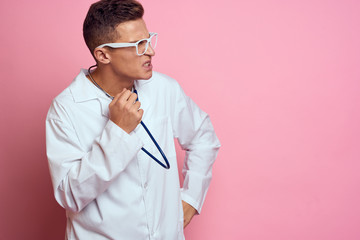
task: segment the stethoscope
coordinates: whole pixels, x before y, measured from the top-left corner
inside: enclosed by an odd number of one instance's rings
[[[167,159],[167,158],[161,148],[158,144],[145,124],[141,119],[141,124],[144,128],[147,133],[162,156],[166,164],[166,165],[161,162],[147,150],[143,147],[140,149],[144,152],[165,169],[169,169],[170,167],[170,165]],[[91,74],[91,70],[92,68],[97,66],[98,65],[94,65],[88,68],[88,74],[90,78],[94,85],[98,88],[108,97],[112,100],[115,98],[109,94],[99,86],[93,78]],[[138,95],[137,91],[134,86],[134,93],[136,93],[138,97]],[[139,100],[137,96],[136,102],[137,101]]]

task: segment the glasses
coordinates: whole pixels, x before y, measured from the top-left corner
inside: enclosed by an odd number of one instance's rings
[[[106,47],[115,48],[132,47],[136,47],[136,51],[138,56],[144,55],[146,52],[150,42],[151,47],[154,49],[155,49],[157,42],[157,33],[152,33],[151,31],[150,36],[151,37],[144,39],[142,39],[134,43],[109,43],[103,44],[95,48],[101,48]]]

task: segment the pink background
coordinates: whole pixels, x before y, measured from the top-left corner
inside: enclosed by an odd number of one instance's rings
[[[326,0],[287,1],[283,0],[182,1],[142,0],[149,30],[160,33],[154,61],[155,70],[165,73],[177,79],[188,94],[210,115],[223,146],[214,168],[213,181],[201,215],[197,216],[186,230],[187,239],[306,240],[360,240],[360,14],[360,2],[355,0],[334,1]],[[45,136],[44,121],[51,100],[70,83],[81,68],[87,68],[93,61],[82,39],[82,24],[91,0],[65,1],[0,1],[1,55],[0,62],[1,82],[0,222],[0,239],[52,239],[64,239],[65,211],[54,201],[45,153]]]

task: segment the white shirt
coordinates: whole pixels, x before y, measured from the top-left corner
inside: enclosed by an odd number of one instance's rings
[[[66,211],[67,218],[66,239],[96,240],[111,239],[139,240],[144,239],[183,239],[183,213],[181,199],[194,207],[200,213],[211,178],[211,169],[220,145],[208,116],[186,95],[175,80],[165,75],[155,72],[150,80],[138,80],[134,83],[137,90],[141,107],[144,111],[143,120],[166,155],[171,166],[169,170],[163,168],[142,151],[142,146],[163,162],[162,157],[148,135],[140,124],[129,135],[110,120],[108,106],[111,100],[86,78],[87,70],[83,69],[70,85],[53,100],[46,119],[46,142],[49,165],[56,200]],[[174,142],[174,138],[178,138],[179,143],[186,152],[186,157],[183,171],[184,177],[184,187],[180,189]]]

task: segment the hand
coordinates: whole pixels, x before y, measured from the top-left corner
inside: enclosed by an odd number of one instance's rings
[[[117,94],[109,105],[110,120],[112,121],[125,131],[128,133],[132,132],[137,126],[140,122],[142,118],[144,110],[140,109],[141,103],[138,101],[136,101],[137,97],[137,94],[133,93],[125,88],[121,93]]]
[[[183,201],[182,201],[184,216],[184,228],[188,225],[193,217],[197,212],[197,210],[189,204],[187,202]]]

